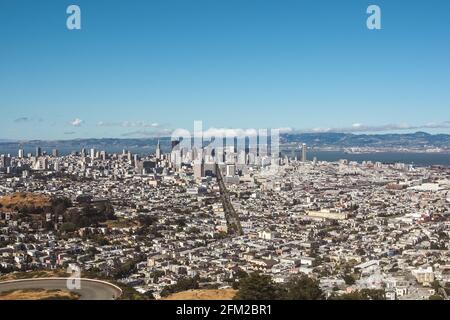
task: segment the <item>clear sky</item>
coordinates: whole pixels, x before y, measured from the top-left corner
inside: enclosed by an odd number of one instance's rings
[[[58,0],[52,1],[0,0],[0,139],[67,139],[93,137],[142,137],[161,134],[175,128],[193,129],[193,120],[203,120],[205,128],[292,128],[297,130],[384,131],[422,131],[450,133],[450,0],[341,1],[301,0]],[[382,12],[382,30],[368,30],[366,26],[366,10],[369,4],[380,5]],[[71,4],[80,5],[82,30],[66,29],[66,8]]]

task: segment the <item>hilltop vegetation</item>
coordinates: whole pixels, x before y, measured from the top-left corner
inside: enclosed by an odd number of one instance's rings
[[[40,194],[32,193],[27,193],[20,192],[7,195],[0,197],[0,209],[7,209],[18,212],[25,210],[36,210],[40,211],[51,208],[52,204],[52,198],[48,196]]]
[[[65,271],[60,269],[56,269],[54,270],[44,270],[34,271],[18,272],[14,272],[8,273],[4,275],[0,275],[0,281],[18,280],[29,279],[43,278],[56,277],[67,277],[69,274]]]
[[[255,273],[253,273],[242,278],[239,283],[239,290],[234,299],[239,300],[321,300],[326,298],[319,286],[319,281],[311,278],[305,275],[298,276],[294,276],[285,283],[280,284],[273,281],[270,276]],[[386,300],[384,290],[366,289],[361,290],[340,295],[335,294],[327,299],[333,300]]]
[[[14,290],[0,293],[0,300],[77,300],[81,297],[79,294],[65,290],[57,290],[35,289],[28,289],[24,290]]]
[[[55,197],[34,193],[14,193],[0,198],[0,211],[13,212],[13,220],[27,221],[32,223],[32,227],[50,230],[54,229],[57,224],[62,232],[73,232],[85,227],[96,226],[107,221],[111,221],[116,219],[113,207],[108,200],[97,201],[93,201],[91,197],[78,198],[75,206],[70,199],[63,197]]]

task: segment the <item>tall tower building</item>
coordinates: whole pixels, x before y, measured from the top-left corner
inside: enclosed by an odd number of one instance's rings
[[[297,146],[299,147],[295,149],[295,160],[300,161],[302,157],[302,150],[300,146]]]
[[[24,150],[23,149],[19,149],[18,152],[18,158],[22,158],[20,159],[24,158]]]
[[[161,152],[160,143],[159,139],[157,144],[156,151],[156,157],[157,159],[161,159]]]
[[[194,178],[197,180],[202,179],[200,178],[204,177],[204,163],[203,159],[199,161],[196,161],[194,164]]]
[[[302,146],[302,157],[301,161],[304,162],[308,161],[307,160],[307,147],[305,143],[303,143]]]
[[[36,157],[38,157],[42,156],[42,151],[41,147],[36,147]]]
[[[0,167],[2,168],[6,168],[10,166],[11,164],[11,160],[8,156],[2,155],[1,154],[0,161]]]
[[[52,152],[52,156],[55,157],[59,157],[59,151],[57,149],[53,149]]]

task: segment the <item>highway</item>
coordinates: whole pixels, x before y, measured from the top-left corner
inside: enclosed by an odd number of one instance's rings
[[[109,283],[97,280],[85,279],[80,279],[80,289],[69,290],[80,295],[80,300],[113,300],[118,298],[122,293],[121,289]],[[67,278],[42,278],[40,279],[29,279],[0,282],[0,293],[15,290],[37,289],[56,290],[67,290]]]

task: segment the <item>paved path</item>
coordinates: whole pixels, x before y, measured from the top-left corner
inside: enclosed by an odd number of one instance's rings
[[[121,289],[114,285],[103,281],[87,279],[81,279],[80,281],[81,289],[69,290],[80,295],[80,300],[113,300],[118,298],[122,293]],[[0,282],[0,292],[4,292],[14,290],[34,289],[61,290],[68,290],[67,285],[67,278],[42,278],[40,279],[29,279]]]

